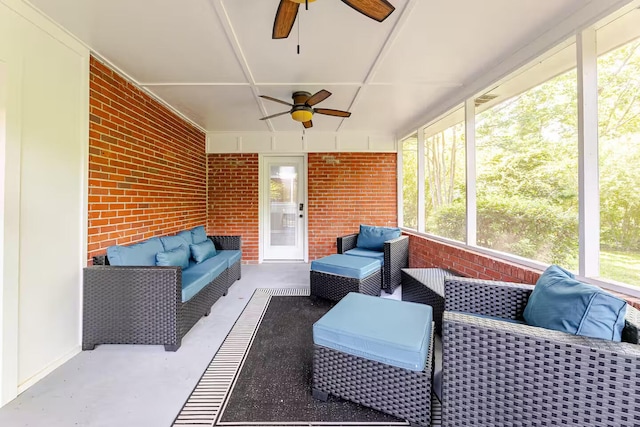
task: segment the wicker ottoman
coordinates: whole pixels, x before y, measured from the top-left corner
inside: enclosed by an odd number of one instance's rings
[[[350,293],[313,325],[314,352],[312,393],[315,399],[326,400],[330,394],[355,402],[421,425],[429,426],[431,421],[431,388],[433,357],[432,308],[426,305]],[[380,322],[380,318],[384,318],[386,322]]]
[[[312,295],[335,301],[339,301],[350,292],[356,292],[369,295],[380,296],[382,278],[380,261],[375,259],[338,254],[334,254],[311,262],[310,291]]]

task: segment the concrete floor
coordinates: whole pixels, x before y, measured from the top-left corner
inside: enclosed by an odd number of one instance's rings
[[[215,303],[209,316],[201,319],[184,338],[180,350],[174,353],[165,352],[162,346],[100,345],[95,350],[82,352],[0,409],[0,427],[59,427],[80,426],[157,427],[170,426],[202,374],[244,308],[256,288],[309,287],[309,264],[294,264],[274,264],[246,265],[242,267],[242,279],[234,284],[227,295]],[[391,297],[383,292],[383,296],[400,299],[400,288]]]

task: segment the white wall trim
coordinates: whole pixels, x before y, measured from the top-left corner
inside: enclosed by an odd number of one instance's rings
[[[465,103],[465,155],[466,159],[465,163],[466,167],[465,175],[466,183],[466,241],[468,245],[476,246],[477,242],[477,192],[476,181],[477,177],[476,162],[475,114],[475,103],[473,99],[467,99]]]
[[[82,346],[78,345],[64,355],[53,361],[39,372],[18,386],[18,394],[23,392],[36,383],[48,375],[56,369],[62,365],[81,352],[81,347]]]
[[[279,154],[293,153],[330,152],[398,152],[396,140],[393,134],[384,134],[360,132],[331,132],[311,131],[303,132],[207,132],[207,154],[242,153]],[[241,145],[238,141],[242,141]]]

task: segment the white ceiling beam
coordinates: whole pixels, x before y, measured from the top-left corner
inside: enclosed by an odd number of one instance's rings
[[[229,43],[235,55],[254,96],[254,98],[263,116],[268,116],[267,110],[259,95],[254,78],[238,39],[228,14],[222,0],[208,0],[214,9],[227,37]],[[265,120],[265,122],[270,131],[274,131],[274,128],[270,120]]]
[[[370,84],[382,61],[389,51],[400,33],[401,30],[405,25],[418,0],[408,0],[405,6],[376,57],[375,58],[360,88],[355,95],[348,109],[349,112],[355,107],[362,97],[363,88]],[[338,125],[336,131],[340,130],[345,119],[343,118]]]

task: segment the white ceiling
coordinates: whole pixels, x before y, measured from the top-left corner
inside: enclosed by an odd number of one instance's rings
[[[584,7],[590,0],[389,0],[397,9],[382,24],[365,17],[338,0],[319,0],[309,4],[308,12],[302,4],[298,15],[301,53],[296,53],[298,26],[297,22],[287,40],[271,40],[271,31],[279,0],[30,0],[33,4],[87,44],[90,48],[207,131],[298,131],[303,127],[286,115],[260,122],[260,117],[287,110],[287,106],[261,99],[257,95],[267,95],[290,102],[293,91],[303,90],[313,93],[323,88],[334,94],[315,107],[349,110],[353,114],[348,120],[315,114],[311,131],[353,131],[393,133],[425,117],[445,99],[455,97],[480,75],[565,18]]]

